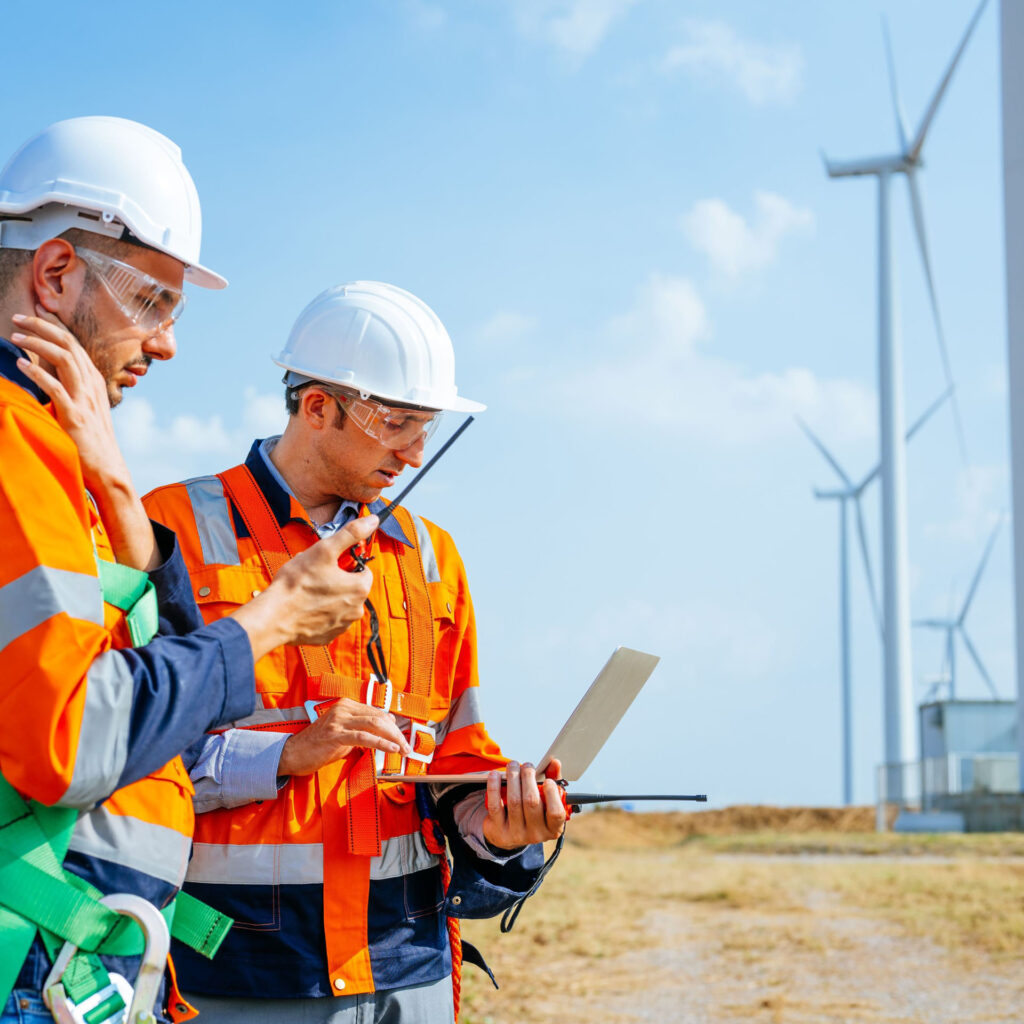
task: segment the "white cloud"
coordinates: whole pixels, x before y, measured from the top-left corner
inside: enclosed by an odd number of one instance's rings
[[[149,401],[141,397],[128,396],[114,414],[116,433],[138,491],[143,494],[155,486],[206,473],[217,472],[243,460],[254,437],[278,433],[283,429],[286,416],[281,395],[262,394],[247,388],[237,425],[226,425],[220,414],[204,417],[179,415],[161,423]]]
[[[756,106],[793,101],[802,86],[803,56],[798,44],[768,44],[741,38],[730,25],[719,21],[690,20],[685,23],[686,41],[670,48],[662,62],[663,70],[670,72],[681,68],[706,81],[735,89]]]
[[[713,269],[732,278],[774,263],[783,239],[794,232],[812,230],[815,218],[809,209],[796,206],[784,197],[773,193],[757,191],[755,195],[756,215],[750,223],[721,199],[714,198],[699,200],[682,219],[682,227],[692,245],[707,256]]]
[[[538,326],[535,318],[513,310],[500,310],[495,313],[476,330],[476,337],[488,347],[501,347],[519,342]]]
[[[557,404],[570,415],[587,415],[595,422],[607,421],[608,396],[616,395],[616,407],[629,410],[621,422],[646,430],[656,426],[664,435],[716,446],[757,445],[794,434],[796,414],[819,428],[826,427],[831,440],[859,440],[872,437],[875,429],[875,399],[872,391],[854,380],[821,378],[808,368],[793,367],[777,371],[757,371],[705,352],[702,345],[713,335],[705,304],[690,279],[655,273],[638,292],[632,309],[612,320],[596,341],[586,365],[560,375]]]
[[[546,42],[578,64],[596,50],[607,34],[613,23],[624,15],[639,0],[511,0],[512,10],[518,30],[526,36]]]

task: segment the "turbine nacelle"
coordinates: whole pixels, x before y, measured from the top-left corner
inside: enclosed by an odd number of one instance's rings
[[[835,178],[862,176],[877,176],[885,174],[908,173],[923,165],[921,161],[912,162],[906,154],[895,154],[865,158],[856,160],[832,161],[822,152],[822,158],[828,177]]]

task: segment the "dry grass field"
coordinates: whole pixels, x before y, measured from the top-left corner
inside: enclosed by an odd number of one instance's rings
[[[869,1022],[876,1024],[989,1024],[1024,1021],[1024,835],[908,836],[873,833],[870,810],[737,808],[719,812],[638,815],[609,810],[574,817],[561,859],[539,894],[526,905],[512,934],[501,936],[496,922],[465,922],[464,935],[484,952],[502,987],[497,993],[480,971],[468,967],[464,984],[463,1024],[517,1024],[643,1022],[806,1024]]]

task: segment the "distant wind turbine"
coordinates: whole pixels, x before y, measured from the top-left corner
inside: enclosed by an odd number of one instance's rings
[[[879,474],[879,464],[855,484],[836,459],[807,425],[798,416],[798,422],[802,430],[841,479],[845,487],[830,491],[815,489],[815,497],[821,500],[835,500],[839,501],[840,547],[840,645],[842,724],[843,794],[844,805],[852,805],[852,733],[849,589],[848,558],[848,502],[853,501],[861,557],[875,621],[881,634],[882,624],[860,499],[867,487]],[[947,389],[918,419],[907,432],[906,438],[908,442],[932,415],[952,394],[952,389]]]
[[[912,139],[907,139],[890,56],[891,88],[900,149],[894,154],[844,162],[823,161],[830,177],[875,176],[878,180],[878,353],[884,640],[884,755],[886,764],[894,765],[911,760],[914,742],[907,542],[905,454],[902,397],[902,362],[899,341],[894,326],[890,237],[890,182],[894,174],[903,174],[907,178],[916,237],[924,268],[948,388],[953,386],[928,252],[916,173],[922,165],[922,152],[926,137],[962,54],[988,0],[981,0],[938,86]],[[892,768],[886,781],[888,798],[899,800],[902,794],[902,772]]]
[[[968,653],[986,684],[994,700],[999,697],[991,677],[981,660],[966,631],[965,620],[976,592],[1002,523],[1001,516],[988,541],[959,613],[955,617],[951,614],[946,620],[933,618],[914,621],[914,625],[919,627],[946,631],[946,639],[943,664],[939,677],[948,678],[950,699],[956,699],[956,650],[955,637],[958,632]]]

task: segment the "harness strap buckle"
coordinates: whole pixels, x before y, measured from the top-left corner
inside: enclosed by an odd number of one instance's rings
[[[385,691],[383,704],[377,704],[374,699],[376,686],[380,682],[375,674],[371,673],[368,680],[364,695],[364,703],[368,705],[387,712],[391,712],[394,699],[394,690],[393,685],[390,679],[383,680],[383,684]]]
[[[169,931],[163,916],[151,903],[134,894],[112,894],[101,898],[99,902],[114,911],[132,919],[142,929],[145,945],[134,987],[118,974],[110,974],[108,985],[91,994],[80,1003],[74,1003],[67,995],[62,980],[79,948],[73,943],[65,942],[43,986],[43,999],[58,1024],[156,1024],[154,1009],[159,992],[170,947]]]
[[[410,726],[407,736],[411,752],[402,758],[399,774],[420,774],[426,771],[426,765],[432,761],[436,746],[436,727],[431,723],[422,724],[410,719]],[[426,752],[417,751],[417,736],[423,736],[427,741],[425,745]],[[419,762],[415,767],[410,762]]]

